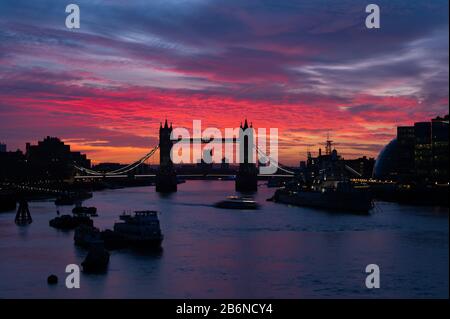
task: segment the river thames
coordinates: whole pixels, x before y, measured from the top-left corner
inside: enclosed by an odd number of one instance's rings
[[[94,218],[94,225],[100,229],[111,228],[123,210],[157,210],[164,235],[163,250],[158,254],[132,250],[112,250],[108,272],[101,275],[81,274],[80,289],[68,289],[64,286],[66,264],[81,264],[87,252],[73,244],[73,231],[59,231],[48,226],[49,220],[56,216],[56,207],[52,201],[29,202],[33,223],[25,228],[14,225],[15,211],[0,214],[0,298],[448,298],[449,238],[448,208],[419,207],[379,202],[369,216],[334,213],[313,209],[287,206],[266,201],[276,190],[262,185],[254,198],[262,205],[261,210],[245,211],[212,208],[214,203],[234,193],[234,181],[188,181],[179,185],[179,191],[169,196],[160,196],[151,186],[100,191],[82,205],[97,206],[99,217]],[[369,264],[378,264],[381,274],[381,289],[367,289],[365,285],[365,267]],[[57,285],[49,286],[46,281],[49,274],[56,274],[60,279]],[[71,213],[72,206],[59,207],[60,213]]]

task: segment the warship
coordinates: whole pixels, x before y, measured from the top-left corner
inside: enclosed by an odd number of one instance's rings
[[[361,174],[345,164],[345,162],[332,147],[329,137],[326,143],[326,154],[322,155],[320,148],[318,158],[313,158],[308,153],[308,162],[304,169],[296,176],[292,182],[286,184],[283,188],[277,189],[272,199],[273,201],[292,205],[318,208],[335,211],[358,213],[368,213],[373,207],[372,195],[369,186],[362,183],[358,184],[351,182],[351,176]]]
[[[369,212],[373,205],[369,187],[364,185],[354,185],[350,182],[346,181],[332,181],[328,182],[323,182],[312,186],[306,185],[302,185],[298,187],[287,187],[276,190],[273,200],[277,202],[299,206],[314,207],[331,210],[366,213]]]

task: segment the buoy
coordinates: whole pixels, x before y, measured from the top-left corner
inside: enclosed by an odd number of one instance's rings
[[[58,277],[56,275],[52,274],[53,275],[50,275],[47,279],[48,284],[57,284],[58,280]]]

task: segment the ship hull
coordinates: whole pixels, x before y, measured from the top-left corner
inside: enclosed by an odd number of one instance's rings
[[[122,223],[119,223],[114,226],[114,232],[120,240],[124,246],[127,246],[143,248],[160,248],[164,237],[162,234],[152,236],[144,235],[146,229],[142,228],[138,229]]]
[[[150,249],[157,249],[161,248],[163,239],[163,236],[159,237],[149,238],[137,238],[134,236],[130,236],[126,234],[115,232],[117,235],[119,239],[116,244],[120,242],[120,246],[125,247],[130,247]]]
[[[298,206],[318,208],[327,210],[347,212],[358,213],[368,213],[373,206],[369,192],[352,193],[330,192],[326,193],[316,192],[306,192],[288,193],[280,191],[277,191],[273,199],[277,202]]]
[[[85,259],[81,264],[83,268],[83,272],[90,273],[102,273],[106,272],[108,267],[110,256],[109,252],[102,248],[94,247],[89,252]]]

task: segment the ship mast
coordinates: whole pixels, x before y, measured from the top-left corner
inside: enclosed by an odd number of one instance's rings
[[[325,152],[326,150],[326,155],[331,155],[332,149],[332,145],[333,141],[331,139],[330,141],[329,131],[327,134],[326,147]]]

